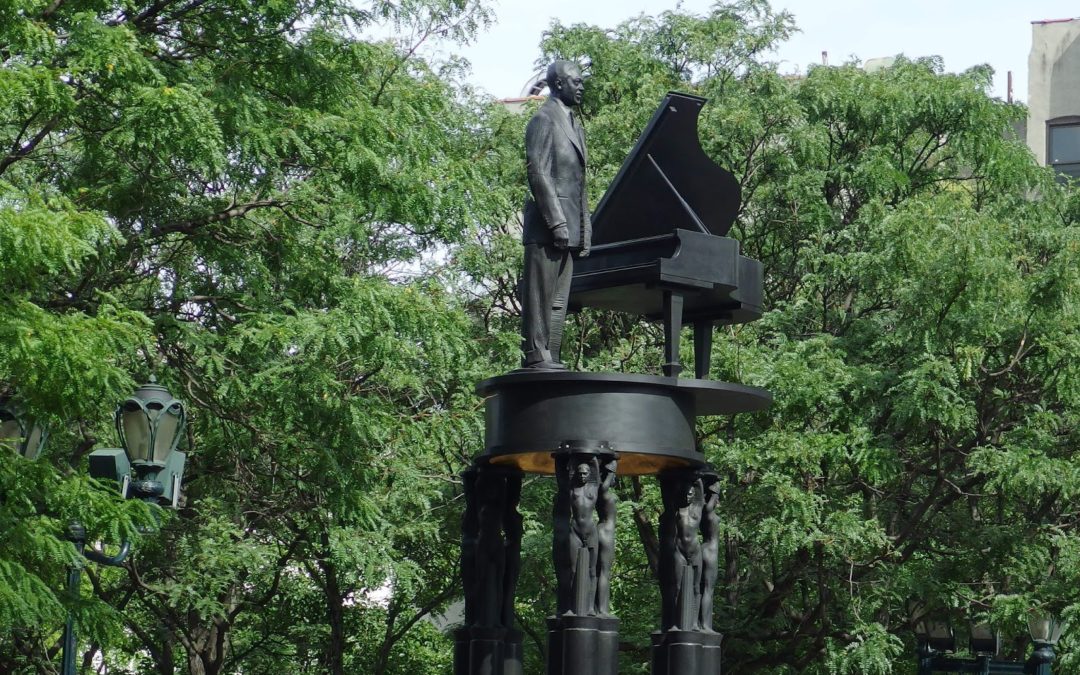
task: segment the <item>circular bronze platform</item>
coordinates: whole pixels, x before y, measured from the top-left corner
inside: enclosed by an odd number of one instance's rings
[[[482,457],[492,464],[513,466],[529,473],[554,473],[554,453],[571,451],[566,448],[606,448],[619,457],[618,473],[625,475],[654,474],[668,468],[704,465],[704,457],[696,448],[694,427],[697,416],[724,415],[762,410],[772,402],[769,392],[761,388],[716,381],[629,374],[521,370],[482,381],[476,391],[486,398],[486,447]]]

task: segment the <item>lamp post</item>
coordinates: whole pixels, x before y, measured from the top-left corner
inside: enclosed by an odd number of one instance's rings
[[[125,538],[118,553],[111,556],[92,548],[86,549],[86,530],[79,522],[72,522],[69,526],[68,537],[78,552],[86,559],[99,564],[109,566],[120,566],[128,556],[130,549],[130,544]],[[70,611],[66,619],[62,643],[62,675],[76,675],[75,659],[77,647],[77,641],[75,632],[74,617]],[[81,565],[72,565],[68,570],[67,588],[71,596],[78,596],[81,582]]]
[[[151,378],[150,382],[141,386],[116,409],[115,422],[123,448],[95,450],[89,457],[91,477],[116,480],[124,497],[175,507],[178,500],[185,459],[184,453],[176,451],[186,422],[186,413],[183,404]],[[22,408],[9,400],[0,401],[0,446],[8,445],[26,459],[36,459],[47,441],[47,430],[26,417]],[[86,530],[79,522],[69,524],[68,538],[84,559],[106,566],[120,566],[130,553],[130,542],[124,539],[118,552],[114,556],[86,546]],[[76,675],[75,657],[77,645],[73,615],[69,612],[66,620],[62,642],[62,675]],[[73,565],[68,569],[67,587],[70,594],[77,598],[81,580],[81,565]]]
[[[917,642],[918,675],[929,675],[940,672],[979,673],[983,675],[1052,675],[1050,663],[1054,660],[1054,648],[1061,636],[1062,626],[1049,614],[1033,611],[1029,617],[1029,630],[1034,648],[1032,655],[1025,661],[1008,661],[995,658],[1000,650],[1000,636],[988,623],[971,623],[969,649],[973,656],[969,658],[950,656],[956,649],[956,639],[949,622],[927,619],[925,606],[920,603],[909,603],[909,611]]]

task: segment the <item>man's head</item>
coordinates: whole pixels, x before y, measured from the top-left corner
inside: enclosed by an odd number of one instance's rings
[[[584,90],[584,84],[579,66],[571,61],[561,60],[556,60],[548,67],[546,80],[548,84],[550,95],[559,99],[567,106],[573,106],[580,105]]]
[[[575,467],[574,475],[576,484],[580,485],[584,485],[588,483],[591,475],[591,469],[588,463],[580,462]]]
[[[696,485],[693,483],[689,483],[686,487],[684,498],[686,504],[690,504],[695,501],[696,493]]]

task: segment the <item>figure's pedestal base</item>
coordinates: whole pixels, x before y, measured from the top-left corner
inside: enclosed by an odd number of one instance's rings
[[[686,631],[673,629],[666,631],[657,631],[652,634],[652,675],[719,675],[722,634],[700,631]]]
[[[618,675],[618,618],[565,615],[548,618],[548,658],[547,675]]]
[[[454,674],[459,675],[523,675],[522,646],[522,632],[500,628],[464,627],[454,631],[455,646],[454,651]]]

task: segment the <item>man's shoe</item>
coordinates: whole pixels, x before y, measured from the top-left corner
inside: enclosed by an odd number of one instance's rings
[[[555,371],[566,370],[566,367],[563,363],[549,360],[543,360],[524,365],[525,369]]]

